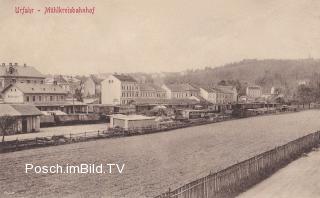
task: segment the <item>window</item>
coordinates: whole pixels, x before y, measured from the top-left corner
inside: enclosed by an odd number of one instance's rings
[[[42,80],[39,82],[42,84],[44,84],[44,81]]]
[[[50,101],[53,101],[53,96],[50,96]]]
[[[42,101],[42,97],[40,95],[39,97],[39,101]]]
[[[27,80],[27,83],[30,83],[30,80]]]
[[[30,100],[29,96],[26,97],[27,102],[31,101]]]
[[[33,97],[33,102],[37,101],[36,100],[36,97],[34,95]]]

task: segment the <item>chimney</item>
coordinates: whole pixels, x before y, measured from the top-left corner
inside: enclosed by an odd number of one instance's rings
[[[24,67],[28,66],[26,65],[28,64],[24,63]]]

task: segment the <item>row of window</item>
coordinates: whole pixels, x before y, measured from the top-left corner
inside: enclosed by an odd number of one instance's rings
[[[138,97],[139,96],[138,92],[122,92],[122,97]]]
[[[136,85],[122,85],[122,90],[138,90],[138,86]]]
[[[26,81],[21,80],[20,83],[27,83],[28,84],[33,83],[38,84],[36,83],[44,84],[44,81],[42,80],[39,81],[35,80],[24,80]],[[15,83],[18,81],[15,79],[11,79],[11,83]]]
[[[165,93],[161,93],[149,92],[141,92],[140,95],[140,97],[165,97]]]
[[[34,96],[26,96],[26,101],[29,102],[40,102],[55,101],[61,101],[65,100],[65,97],[63,95],[49,96],[44,96],[40,95],[38,96],[32,95]]]

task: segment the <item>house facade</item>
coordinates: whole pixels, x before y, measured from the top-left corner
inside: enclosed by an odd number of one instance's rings
[[[162,85],[162,87],[166,92],[166,97],[169,99],[186,99],[191,97],[194,96],[196,97],[200,95],[200,90],[197,88],[187,83],[182,83],[184,84],[166,84]]]
[[[246,89],[246,95],[250,98],[255,99],[261,97],[262,93],[262,88],[259,86],[248,86]]]
[[[165,99],[166,97],[166,91],[162,88],[159,86],[152,84],[139,84],[139,96],[140,98],[157,99],[157,98],[161,99]]]
[[[106,79],[102,81],[101,86],[101,104],[122,105],[129,105],[134,99],[139,97],[139,87],[137,81],[132,77],[128,75],[122,75],[115,74],[111,75]]]

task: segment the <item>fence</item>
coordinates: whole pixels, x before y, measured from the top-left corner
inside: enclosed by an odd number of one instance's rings
[[[302,154],[309,151],[320,143],[320,133],[319,131],[305,136],[281,146],[239,163],[225,169],[192,182],[172,191],[170,190],[156,197],[157,198],[197,198],[220,197],[233,197],[240,192],[262,180],[280,168],[298,157]]]

